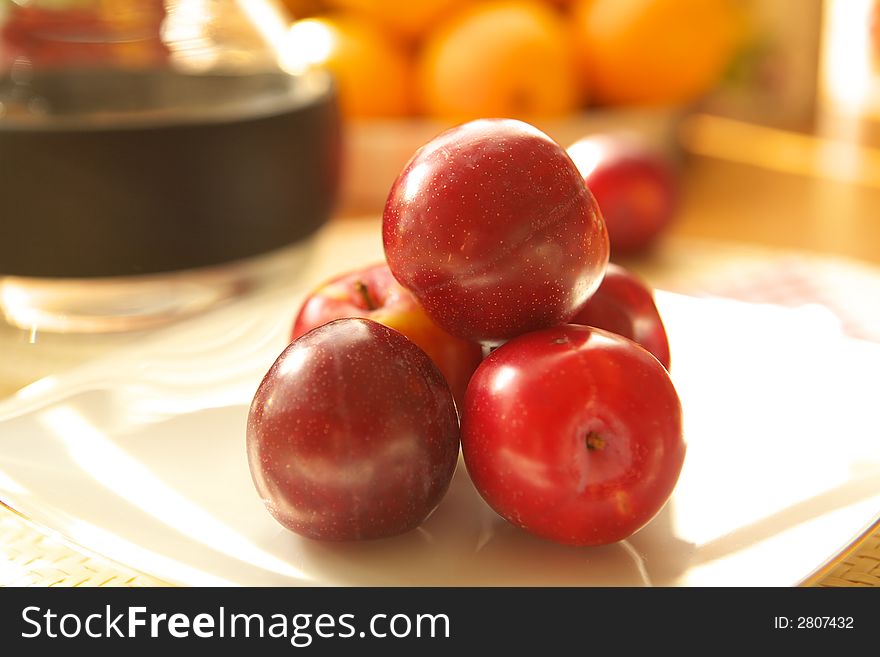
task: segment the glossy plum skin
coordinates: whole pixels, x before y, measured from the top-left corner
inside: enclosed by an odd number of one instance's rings
[[[635,341],[655,356],[666,369],[670,369],[670,353],[667,335],[662,319],[654,301],[652,290],[635,275],[621,266],[611,263],[607,267],[604,279],[598,289],[570,322],[603,329]]]
[[[439,368],[449,384],[457,404],[462,404],[469,378],[482,360],[482,348],[479,344],[450,335],[429,318],[410,292],[399,284],[385,263],[378,263],[352,272],[342,274],[323,284],[306,298],[295,319],[291,334],[291,341],[316,327],[333,320],[346,317],[363,317],[371,319],[399,331],[423,349]]]
[[[646,251],[657,241],[674,218],[678,203],[678,182],[673,166],[645,145],[641,140],[631,136],[607,135],[586,138],[569,147],[568,151],[583,175],[585,183],[596,199],[606,224],[613,256],[635,255]]]
[[[247,454],[254,485],[270,513],[284,527],[309,538],[335,541],[379,538],[403,533],[418,526],[439,503],[450,483],[459,453],[458,419],[449,388],[438,369],[420,348],[396,331],[365,318],[346,318],[327,323],[292,342],[269,369],[253,398],[247,425]]]
[[[632,342],[614,334],[584,326],[564,325],[523,335],[502,345],[485,359],[470,382],[463,411],[461,440],[465,463],[476,489],[493,509],[510,522],[534,534],[564,544],[581,546],[606,544],[625,539],[649,522],[667,502],[680,474],[686,450],[683,438],[680,401],[666,371],[651,354]]]
[[[448,130],[418,150],[393,184],[383,212],[383,240],[387,262],[400,283],[411,291],[429,315],[448,332],[468,340],[496,344],[519,334],[568,321],[598,286],[608,259],[608,238],[598,207],[573,162],[561,147],[537,129],[525,123],[507,119],[481,119]]]

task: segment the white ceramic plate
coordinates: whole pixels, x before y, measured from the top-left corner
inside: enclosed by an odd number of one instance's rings
[[[65,374],[42,380],[0,406],[0,499],[29,518],[94,551],[168,581],[185,584],[308,585],[793,585],[805,579],[874,521],[880,509],[880,445],[876,406],[880,367],[880,345],[844,339],[832,317],[817,307],[794,310],[657,293],[670,336],[675,383],[682,399],[689,447],[685,467],[672,500],[654,521],[626,542],[601,548],[574,549],[543,542],[505,524],[477,497],[461,464],[448,495],[422,528],[399,538],[360,544],[324,544],[302,539],[279,527],[263,508],[250,481],[244,446],[247,407],[263,373],[283,348],[291,316],[303,289],[335,268],[375,259],[378,248],[372,236],[361,242],[324,242],[317,257],[319,264],[297,289],[243,302],[200,319],[162,331],[147,341]]]

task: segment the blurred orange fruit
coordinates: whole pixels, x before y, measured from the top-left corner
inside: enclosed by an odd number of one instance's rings
[[[401,38],[413,40],[425,34],[441,19],[455,9],[465,4],[468,0],[325,0],[329,6],[360,14],[379,24]]]
[[[428,36],[421,54],[416,74],[420,101],[423,110],[430,115],[461,120],[483,116],[530,118],[566,114],[577,108],[580,102],[575,57],[567,25],[557,13],[545,4],[529,0],[502,0],[474,5],[455,15]]]
[[[608,104],[672,104],[688,102],[705,92],[718,80],[732,55],[739,29],[738,24],[739,14],[730,0],[577,0],[573,6],[572,17],[582,69],[596,101]]]
[[[341,110],[344,116],[358,118],[403,116],[410,113],[412,76],[410,61],[404,48],[372,24],[357,17],[335,15],[309,18],[294,22],[288,34],[289,46],[285,56],[288,66],[294,69],[315,66],[324,67],[334,75],[337,84]]]

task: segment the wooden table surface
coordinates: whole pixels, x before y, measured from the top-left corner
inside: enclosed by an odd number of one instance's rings
[[[852,258],[880,265],[880,150],[797,135],[706,117],[693,117],[685,122],[682,132],[687,154],[684,165],[682,207],[670,234],[808,251]]]
[[[836,181],[822,180],[800,175],[768,171],[752,166],[694,156],[685,166],[684,186],[681,210],[670,234],[755,244],[764,246],[799,249],[820,253],[850,257],[880,265],[880,190]]]

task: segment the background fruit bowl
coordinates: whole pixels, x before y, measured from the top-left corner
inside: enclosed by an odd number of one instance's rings
[[[290,69],[320,67],[330,71],[336,79],[346,138],[341,209],[347,214],[380,210],[392,181],[414,151],[444,129],[472,119],[493,117],[516,118],[534,124],[566,147],[584,135],[625,130],[640,133],[663,151],[674,150],[676,119],[718,84],[738,50],[745,34],[741,8],[727,0],[435,0],[424,2],[374,2],[366,0],[284,0],[293,17],[285,57]]]
[[[403,167],[416,150],[450,125],[442,120],[426,118],[403,119],[368,119],[348,120],[343,127],[343,168],[338,211],[345,215],[374,214],[382,210],[390,187]],[[679,123],[686,113],[686,108],[681,106],[596,109],[566,116],[533,121],[535,125],[566,148],[585,135],[625,132],[638,134],[650,147],[674,161],[679,153],[677,134]]]

